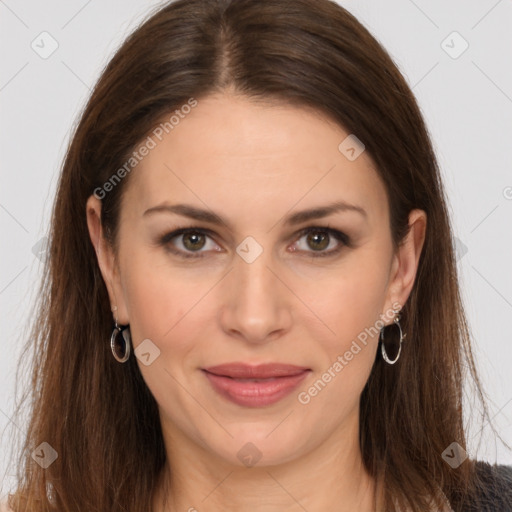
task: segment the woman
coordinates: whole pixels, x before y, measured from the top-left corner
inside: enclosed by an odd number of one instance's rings
[[[12,510],[105,511],[329,510],[346,511],[508,510],[512,504],[509,468],[468,459],[462,412],[464,366],[468,369],[486,413],[485,403],[473,361],[461,298],[445,196],[431,142],[414,97],[389,55],[354,17],[332,1],[180,0],[164,5],[127,39],[103,72],[77,126],[63,166],[53,213],[50,248],[35,327],[34,406],[19,471],[19,487],[8,502]]]

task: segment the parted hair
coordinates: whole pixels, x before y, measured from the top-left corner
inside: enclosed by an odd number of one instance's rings
[[[104,68],[73,129],[61,170],[52,212],[47,253],[30,333],[19,362],[29,361],[30,385],[17,406],[17,414],[28,403],[28,428],[16,458],[18,483],[8,502],[14,512],[137,512],[147,510],[166,459],[157,405],[133,357],[123,366],[115,361],[109,349],[113,318],[107,291],[88,232],[85,207],[88,198],[118,170],[163,117],[188,101],[229,89],[256,101],[270,100],[314,109],[361,139],[387,190],[393,246],[397,250],[408,232],[408,212],[420,208],[428,214],[425,240],[413,289],[401,312],[401,325],[408,338],[399,361],[391,367],[378,354],[360,400],[360,446],[365,466],[371,475],[384,477],[386,512],[399,506],[417,512],[428,510],[430,497],[442,490],[456,511],[476,487],[475,461],[468,459],[454,470],[441,455],[453,441],[466,448],[467,436],[463,414],[464,382],[472,383],[480,419],[488,418],[486,400],[471,353],[471,337],[459,288],[455,246],[444,189],[430,136],[413,93],[387,51],[351,13],[331,0],[178,0],[160,5],[130,34]],[[109,242],[116,251],[121,199],[135,169],[103,196],[101,222]],[[30,455],[44,441],[58,453],[56,461],[43,469]]]

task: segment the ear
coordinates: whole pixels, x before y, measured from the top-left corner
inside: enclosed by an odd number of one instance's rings
[[[107,288],[114,317],[117,321],[119,325],[125,325],[129,323],[129,319],[120,278],[120,274],[113,249],[106,239],[101,224],[101,216],[102,204],[100,199],[93,195],[88,198],[86,205],[86,213],[88,228],[91,240],[96,252],[99,268]]]
[[[410,212],[409,217],[409,223],[410,229],[403,243],[398,249],[396,254],[394,255],[390,275],[390,283],[388,287],[385,312],[389,312],[393,309],[397,309],[397,303],[401,309],[406,302],[410,294],[414,284],[421,252],[424,244],[425,239],[427,218],[426,214],[423,210],[415,209]],[[394,319],[390,319],[390,324]]]

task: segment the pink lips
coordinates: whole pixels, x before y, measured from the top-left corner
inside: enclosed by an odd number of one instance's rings
[[[293,365],[272,363],[253,366],[242,363],[230,363],[202,369],[214,389],[223,396],[236,404],[251,407],[259,407],[274,404],[292,392],[307,375],[311,369]]]

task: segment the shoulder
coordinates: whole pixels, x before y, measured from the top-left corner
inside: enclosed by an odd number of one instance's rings
[[[483,461],[475,461],[475,468],[477,477],[476,496],[471,503],[466,503],[464,510],[471,512],[475,511],[482,512],[486,511],[493,512],[512,512],[512,466],[506,465],[493,465]]]
[[[12,512],[12,509],[8,507],[7,501],[7,497],[5,497],[0,500],[0,512]]]

